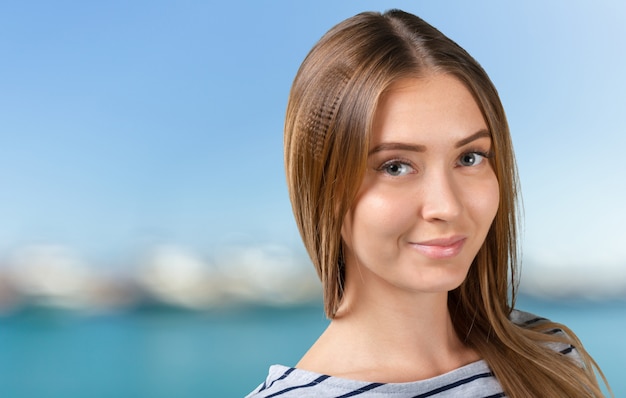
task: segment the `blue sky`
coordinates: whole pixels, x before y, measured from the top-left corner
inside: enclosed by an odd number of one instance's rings
[[[316,40],[334,24],[360,11],[402,8],[423,17],[467,49],[486,69],[499,90],[509,118],[520,169],[525,209],[524,252],[528,263],[549,267],[590,266],[607,274],[626,265],[626,220],[625,103],[626,89],[624,40],[626,36],[626,4],[616,1],[527,1],[523,2],[383,1],[340,2],[325,0],[313,2],[257,1],[210,2],[197,1],[2,2],[0,11],[0,260],[24,245],[51,244],[71,247],[92,259],[120,256],[142,247],[163,243],[181,245],[209,255],[223,245],[269,243],[300,247],[287,196],[282,165],[282,126],[288,90],[299,64]]]

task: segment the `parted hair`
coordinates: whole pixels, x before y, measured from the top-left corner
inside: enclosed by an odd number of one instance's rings
[[[341,302],[345,275],[341,233],[342,223],[358,192],[365,171],[374,115],[381,95],[397,80],[409,77],[417,78],[434,73],[450,74],[462,82],[473,96],[481,111],[491,136],[494,156],[490,160],[498,180],[500,197],[498,210],[484,243],[477,254],[463,283],[449,293],[448,306],[456,332],[466,345],[475,349],[487,361],[509,397],[602,397],[595,374],[599,369],[572,331],[562,325],[550,322],[534,327],[520,327],[508,320],[515,303],[517,281],[518,183],[515,160],[507,120],[497,91],[483,68],[461,47],[419,17],[399,10],[392,10],[384,13],[366,12],[350,18],[331,28],[310,51],[298,71],[292,86],[287,107],[284,138],[286,176],[295,219],[305,246],[321,280],[326,314],[330,318],[334,317]],[[552,341],[575,347],[581,360],[573,360],[548,347]],[[562,329],[566,334],[549,334],[546,329]]]

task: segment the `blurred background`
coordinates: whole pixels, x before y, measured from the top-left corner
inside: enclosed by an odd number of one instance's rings
[[[313,44],[334,24],[360,11],[402,8],[421,16],[463,46],[483,65],[497,86],[509,118],[520,169],[525,211],[521,308],[564,323],[576,331],[605,372],[617,396],[626,396],[626,344],[622,338],[626,327],[626,163],[625,74],[626,4],[618,1],[403,1],[317,2],[193,1],[78,2],[10,1],[0,3],[0,392],[6,397],[241,397],[262,382],[271,363],[293,365],[326,326],[318,281],[302,246],[291,214],[282,167],[282,125],[288,92],[297,68]]]

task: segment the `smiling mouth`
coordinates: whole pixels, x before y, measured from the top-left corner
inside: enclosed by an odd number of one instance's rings
[[[453,238],[438,239],[420,242],[411,242],[410,245],[415,248],[418,252],[427,257],[434,259],[442,259],[455,257],[460,253],[466,241],[466,237],[451,237]]]

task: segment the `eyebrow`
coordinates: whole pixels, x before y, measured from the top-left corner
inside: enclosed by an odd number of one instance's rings
[[[390,150],[401,150],[417,152],[426,152],[426,146],[417,144],[397,143],[391,142],[393,143],[383,143],[377,146],[370,150],[368,156],[378,152]],[[490,138],[492,136],[487,130],[483,129],[467,137],[460,140],[455,144],[455,148],[459,148],[464,146],[478,139],[486,137]]]
[[[475,133],[470,136],[460,140],[455,145],[456,148],[459,148],[481,138],[491,138],[491,134],[486,129],[482,129]]]

